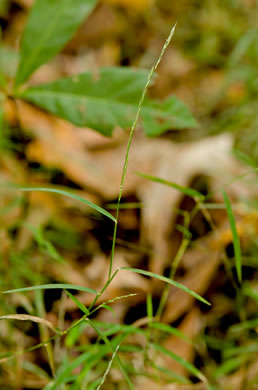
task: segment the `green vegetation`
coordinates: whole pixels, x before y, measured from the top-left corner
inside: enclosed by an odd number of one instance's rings
[[[0,2],[0,20],[3,31],[0,46],[0,191],[1,255],[0,276],[0,387],[7,390],[32,388],[48,390],[139,389],[143,386],[155,389],[175,384],[177,389],[232,389],[238,377],[239,390],[253,390],[258,382],[256,373],[257,331],[258,222],[257,195],[258,128],[257,117],[257,2],[207,0],[188,5],[174,6],[165,1],[110,2],[91,0],[37,0],[29,11],[20,0]],[[132,23],[130,34],[119,30],[119,38],[108,37],[113,43],[105,42],[105,49],[111,58],[121,44],[120,61],[110,60],[111,64],[105,65],[105,50],[99,67],[97,61],[101,44],[99,36],[93,51],[97,52],[93,68],[80,63],[84,46],[80,44],[76,55],[76,41],[85,28],[101,30],[101,22],[89,23],[99,14],[104,27],[111,13],[119,27]],[[197,165],[196,171],[188,170],[185,158],[193,165],[190,147],[189,154],[178,152],[209,135],[216,148],[216,135],[226,133],[233,139],[235,160],[228,149],[223,170],[206,177],[206,167]],[[146,226],[146,205],[139,194],[149,184],[154,194],[157,187],[178,195],[174,203],[172,227],[159,233],[156,229],[162,217],[153,209],[152,226]],[[133,174],[139,182],[126,189],[133,143],[142,142],[141,129],[147,142],[154,142],[150,154],[142,150],[143,167],[173,163],[170,169],[180,173],[180,164],[186,169],[176,176],[179,182],[148,173],[140,165]],[[9,41],[16,13],[29,14],[22,32],[19,52]],[[112,179],[103,179],[102,174],[121,162],[125,161],[118,170],[120,186],[111,192]],[[171,161],[158,145],[172,144],[176,159]],[[162,216],[171,215],[164,197],[160,201]],[[118,145],[123,147],[107,161],[103,158]],[[77,72],[64,70],[66,61],[72,63]],[[235,171],[234,178],[228,179],[227,170]],[[207,166],[216,164],[206,156]],[[161,160],[154,160],[156,150]],[[187,104],[176,95],[186,97]],[[170,258],[159,257],[167,252]],[[47,77],[52,72],[59,77]],[[178,92],[171,96],[171,88]],[[149,33],[153,41],[146,39]]]

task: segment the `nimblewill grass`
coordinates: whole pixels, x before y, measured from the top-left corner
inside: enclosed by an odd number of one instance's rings
[[[138,123],[145,96],[154,74],[173,36],[176,25],[171,30],[157,61],[149,73],[146,84],[143,90],[138,106],[135,118],[129,135],[116,209],[116,216],[115,218],[105,210],[94,204],[84,199],[66,191],[48,188],[20,188],[24,191],[37,191],[52,192],[61,195],[68,196],[85,203],[96,211],[111,219],[114,223],[114,229],[108,279],[99,293],[86,287],[78,286],[70,284],[46,284],[12,290],[5,291],[5,293],[33,291],[39,293],[43,290],[50,289],[65,289],[69,297],[84,314],[81,318],[64,331],[57,330],[57,334],[49,338],[45,327],[42,328],[42,342],[23,351],[18,351],[14,353],[3,355],[0,361],[3,362],[27,352],[33,351],[44,346],[47,348],[49,362],[52,370],[53,379],[45,388],[51,390],[57,389],[67,382],[73,383],[71,389],[79,389],[82,384],[89,386],[98,390],[103,386],[112,366],[113,362],[116,361],[130,389],[134,388],[133,382],[130,378],[130,369],[128,363],[124,364],[119,356],[119,349],[127,350],[124,340],[128,335],[138,331],[134,326],[120,326],[113,331],[111,323],[106,325],[107,330],[102,330],[100,326],[88,317],[101,308],[111,310],[109,304],[119,299],[124,299],[136,295],[132,294],[112,299],[95,307],[97,302],[119,271],[130,271],[146,275],[153,277],[182,289],[204,303],[209,304],[206,300],[189,289],[173,280],[173,274],[169,278],[149,272],[138,269],[130,268],[125,268],[118,269],[113,272],[113,262],[114,258],[120,205],[125,181],[129,158],[130,149],[134,132]],[[99,340],[94,347],[89,347],[86,353],[83,353],[71,363],[65,362],[56,371],[53,357],[52,342],[58,338],[66,336],[77,328],[79,331],[81,324],[88,324],[94,329],[99,337]],[[207,384],[207,380],[196,368],[179,357],[175,354],[171,355],[171,352],[156,345],[151,345],[147,335],[151,329],[172,333],[180,337],[185,337],[178,331],[170,327],[150,321],[150,328],[142,332],[148,342],[149,348],[170,355],[192,373]],[[94,367],[96,363],[110,352],[112,353],[101,379],[92,380],[90,384],[85,378],[88,371],[87,366]],[[72,290],[83,291],[89,292],[96,295],[88,309],[74,296],[69,292]],[[87,364],[78,378],[71,376],[74,369],[82,363]],[[37,298],[38,304],[38,313],[44,317],[44,309],[42,305],[42,295]],[[110,341],[107,335],[117,334],[122,334]],[[149,298],[148,311],[149,317],[153,315]],[[167,370],[169,375],[176,380],[176,374]],[[166,297],[162,300],[160,314],[165,303]],[[191,196],[193,191],[195,196],[200,195],[192,189]],[[178,263],[182,254],[181,251],[178,259],[175,263]],[[23,319],[20,317],[16,316],[16,320]],[[45,321],[38,319],[35,317],[35,321]],[[104,346],[99,341],[103,340]]]

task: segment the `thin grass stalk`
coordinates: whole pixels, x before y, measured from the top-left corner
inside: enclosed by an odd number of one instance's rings
[[[176,23],[172,28],[167,39],[166,40],[159,57],[155,64],[150,71],[148,76],[147,81],[141,96],[134,121],[130,131],[126,152],[121,179],[119,192],[116,211],[116,221],[114,227],[111,256],[110,262],[109,273],[108,279],[110,279],[112,272],[113,263],[115,251],[116,238],[117,234],[117,227],[119,214],[120,204],[122,196],[126,175],[128,166],[129,156],[132,140],[137,124],[139,120],[140,114],[145,97],[153,76],[166,50],[169,45],[174,34],[175,29],[176,27]]]

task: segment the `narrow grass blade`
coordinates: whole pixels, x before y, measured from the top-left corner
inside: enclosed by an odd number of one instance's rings
[[[111,214],[101,207],[88,200],[85,199],[70,192],[69,192],[62,190],[51,188],[46,188],[34,187],[36,188],[30,187],[23,187],[19,190],[26,191],[38,191],[45,192],[54,193],[66,196],[80,201],[84,203],[88,206],[92,208],[96,211],[112,220],[112,221],[116,223],[116,219]]]
[[[235,262],[238,280],[240,284],[242,281],[242,266],[241,251],[240,242],[236,226],[235,218],[232,209],[231,203],[225,191],[223,191],[224,203],[225,203],[228,216],[232,233],[233,239],[233,243],[235,258]]]
[[[167,375],[166,376],[179,384],[182,384],[191,385],[191,381],[187,378],[173,371],[163,367],[157,365],[153,362],[151,362],[151,367],[152,367],[163,374]]]
[[[257,343],[253,343],[247,345],[234,347],[226,350],[223,354],[224,358],[228,358],[234,356],[241,356],[245,355],[250,356],[251,353],[257,353],[258,351],[258,345]]]
[[[25,360],[22,364],[23,369],[41,378],[43,378],[49,380],[51,380],[50,379],[49,375],[45,372],[45,370],[38,366],[37,365]]]
[[[245,331],[256,329],[258,328],[258,318],[256,318],[251,320],[242,322],[238,324],[236,324],[230,327],[229,332],[231,334],[241,333]]]
[[[111,312],[114,314],[115,314],[115,312],[113,308],[105,304],[103,304],[102,307]]]
[[[246,355],[242,355],[235,357],[226,361],[226,362],[222,364],[214,371],[213,371],[212,375],[214,379],[217,379],[230,373],[238,368],[247,360],[248,360],[248,356]]]
[[[54,327],[54,326],[51,322],[43,318],[35,316],[24,314],[12,314],[10,315],[5,315],[0,317],[0,320],[8,319],[11,320],[26,321],[30,321],[44,325],[51,329],[53,332],[58,333],[60,332]]]
[[[53,390],[60,389],[62,384],[66,383],[68,378],[75,369],[82,365],[86,365],[91,358],[95,355],[99,360],[103,359],[106,354],[107,354],[108,350],[106,346],[102,346],[97,353],[87,352],[79,356],[71,362],[67,362],[62,366],[62,370],[60,370],[56,376],[55,380],[53,384],[50,388],[50,390]]]
[[[120,344],[118,344],[113,353],[106,370],[99,385],[98,384],[97,390],[100,390],[104,383],[111,368],[113,362],[117,354],[118,350],[120,346]]]
[[[133,135],[139,120],[145,98],[153,76],[166,50],[169,45],[174,34],[175,29],[176,27],[176,23],[171,30],[167,39],[155,64],[150,71],[148,75],[147,81],[141,95],[137,109],[134,121],[131,128],[127,145],[125,157],[121,179],[120,186],[117,203],[116,216],[116,221],[118,221],[120,205],[122,197],[126,176],[129,160],[129,154],[131,146]],[[115,251],[116,240],[117,234],[117,222],[114,227],[111,255],[108,280],[110,278],[112,273],[112,269]]]
[[[74,290],[92,293],[93,294],[97,294],[97,291],[86,287],[69,284],[46,284],[42,285],[34,286],[22,288],[17,289],[9,290],[3,292],[1,292],[5,294],[12,293],[23,292],[40,290],[49,289],[65,289]]]
[[[0,94],[0,133],[1,131],[0,136],[1,137],[0,139],[1,141],[2,135],[3,126],[4,116],[4,102],[5,98],[3,94],[1,92]],[[1,82],[0,85],[1,87]]]
[[[84,314],[88,314],[89,312],[87,308],[74,296],[69,292],[70,291],[65,290],[66,293],[73,301]]]
[[[92,327],[103,340],[105,343],[110,349],[113,354],[114,352],[114,350],[110,341],[109,340],[103,333],[91,320],[87,319],[87,320]],[[115,356],[117,361],[120,369],[130,389],[130,390],[134,390],[134,387],[128,375],[122,362],[118,356],[116,354]]]
[[[160,352],[168,356],[174,360],[182,366],[188,371],[199,379],[204,382],[207,382],[207,380],[201,372],[192,364],[188,362],[184,359],[173,352],[160,345],[156,344],[152,344],[152,346],[155,350]]]
[[[153,308],[152,295],[153,294],[149,293],[147,295],[147,315],[150,321],[151,323],[153,319]]]
[[[208,305],[212,305],[210,303],[198,294],[193,291],[189,289],[183,285],[173,280],[163,276],[147,271],[139,269],[127,267],[122,267],[119,269],[124,270],[131,271],[137,273],[147,276],[155,278],[160,280],[164,282],[172,285],[186,292],[195,298],[204,303]]]
[[[97,321],[92,321],[92,323],[96,326],[101,329],[103,334],[108,337],[116,334],[121,333],[125,335],[132,334],[139,334],[144,335],[144,331],[142,329],[135,327],[131,325],[124,325],[116,323],[104,323]]]
[[[200,199],[204,199],[204,195],[199,192],[196,190],[188,187],[182,186],[170,181],[157,177],[143,173],[139,172],[135,172],[137,175],[149,180],[155,182],[172,187],[173,188],[180,191],[181,192],[185,195],[189,196],[195,199],[195,198]]]
[[[149,324],[149,327],[157,329],[165,333],[171,334],[178,337],[191,344],[193,344],[192,340],[183,334],[182,332],[175,328],[169,325],[161,323],[154,322]]]

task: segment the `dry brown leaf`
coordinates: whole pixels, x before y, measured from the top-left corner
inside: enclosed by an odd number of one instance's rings
[[[11,314],[9,315],[5,315],[0,317],[0,320],[9,319],[13,320],[26,321],[30,321],[38,323],[46,326],[54,332],[57,333],[59,333],[52,323],[47,320],[40,317],[24,314]]]
[[[59,168],[72,180],[84,187],[91,188],[100,193],[106,193],[114,192],[112,183],[105,176],[102,168],[87,151],[83,146],[79,138],[76,133],[76,129],[71,125],[61,119],[55,118],[40,111],[23,102],[19,102],[19,109],[21,121],[24,127],[34,134],[37,140],[31,143],[27,149],[27,156],[29,160],[36,161],[49,166]]]

